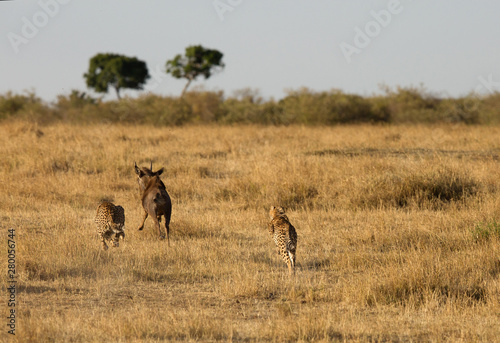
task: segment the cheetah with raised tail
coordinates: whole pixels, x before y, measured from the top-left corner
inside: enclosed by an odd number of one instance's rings
[[[104,201],[98,206],[95,221],[99,235],[100,235],[102,243],[102,249],[107,251],[108,247],[105,241],[110,241],[113,247],[119,247],[119,242],[120,236],[123,240],[125,237],[124,229],[125,219],[124,209],[120,206],[116,206],[110,202]]]
[[[295,228],[291,225],[283,207],[279,207],[271,206],[269,213],[271,220],[268,225],[269,232],[275,243],[279,255],[281,256],[288,267],[290,275],[295,272],[297,239],[297,234]]]

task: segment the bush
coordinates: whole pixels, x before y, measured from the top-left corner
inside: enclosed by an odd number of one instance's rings
[[[274,125],[279,125],[288,124],[283,115],[283,108],[272,99],[264,103],[259,95],[258,97],[258,92],[249,90],[244,90],[236,93],[236,96],[226,99],[223,104],[223,109],[220,116],[217,121],[223,124],[251,124]]]
[[[414,123],[421,122],[440,122],[437,110],[441,100],[428,93],[421,86],[420,88],[412,87],[405,88],[401,87],[397,87],[396,91],[392,90],[389,88],[385,88],[385,98],[387,102],[388,111],[393,122],[405,123],[406,122]]]
[[[500,124],[500,92],[496,92],[488,96],[478,99],[478,101],[481,106],[481,123]]]
[[[224,124],[234,124],[241,123],[246,124],[259,122],[259,114],[260,106],[254,103],[249,99],[243,99],[229,98],[224,102],[223,106],[223,110],[220,114],[217,119],[218,122]]]
[[[56,102],[54,107],[58,117],[66,121],[72,121],[76,120],[85,121],[91,119],[91,114],[95,112],[97,105],[102,101],[99,99],[93,98],[85,93],[77,90],[73,90],[69,95],[59,95]]]
[[[481,102],[479,99],[472,96],[456,99],[446,99],[442,101],[439,107],[440,118],[442,121],[455,123],[476,124],[480,123]]]
[[[21,119],[28,119],[33,117],[40,119],[50,112],[48,106],[44,105],[40,98],[36,97],[35,93],[31,92],[27,92],[25,95],[15,94],[8,92],[4,95],[0,95],[0,119],[12,118]]]
[[[315,93],[305,88],[298,91],[289,91],[287,96],[279,102],[283,108],[285,122],[291,123],[312,124],[326,124],[328,125],[346,123],[375,122],[384,122],[388,121],[388,116],[386,112],[372,110],[372,105],[369,100],[357,95],[344,94],[343,92],[336,90],[328,92]]]
[[[19,118],[39,122],[63,121],[80,123],[105,122],[115,122],[172,126],[196,123],[283,125],[297,124],[310,125],[333,125],[355,123],[442,123],[489,124],[500,123],[500,93],[495,93],[485,97],[471,95],[459,98],[437,98],[421,88],[405,88],[399,87],[394,90],[386,88],[384,95],[364,97],[335,90],[324,92],[317,92],[304,88],[297,90],[290,90],[284,98],[278,101],[272,99],[264,101],[256,90],[248,89],[237,91],[231,97],[225,98],[223,91],[206,91],[201,88],[186,93],[184,98],[147,94],[134,98],[127,97],[120,100],[104,101],[99,98],[94,98],[83,92],[74,90],[68,95],[59,95],[53,106],[42,102],[33,92],[22,95],[9,93],[0,96],[0,119]]]
[[[57,100],[56,107],[61,110],[72,108],[80,109],[88,105],[94,105],[100,101],[100,99],[93,98],[85,93],[86,92],[81,92],[77,90],[73,90],[68,96],[62,95],[58,95]]]
[[[188,111],[190,117],[189,121],[192,122],[213,123],[216,119],[222,115],[223,110],[222,106],[223,102],[223,91],[213,92],[199,90],[201,91],[195,91],[187,92],[184,97],[185,102],[191,108]]]

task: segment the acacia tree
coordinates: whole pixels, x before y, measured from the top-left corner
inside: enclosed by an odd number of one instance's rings
[[[184,55],[178,54],[173,59],[166,62],[166,72],[178,79],[183,78],[188,80],[182,92],[181,97],[183,97],[191,82],[199,76],[203,76],[207,80],[214,72],[222,70],[225,66],[222,61],[223,54],[217,50],[204,48],[200,45],[186,47]]]
[[[135,57],[129,57],[117,54],[105,53],[100,53],[90,59],[88,72],[84,74],[87,86],[101,93],[108,93],[108,87],[113,87],[116,91],[118,99],[120,99],[120,89],[125,88],[141,90],[150,76],[145,62],[139,60]]]

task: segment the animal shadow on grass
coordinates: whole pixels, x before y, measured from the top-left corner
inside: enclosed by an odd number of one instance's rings
[[[281,257],[277,254],[272,254],[252,253],[250,256],[250,261],[257,264],[266,266],[270,269],[275,269],[279,271],[283,271],[283,273],[287,273],[286,264],[284,264]],[[317,266],[322,263],[327,264],[323,261],[311,264],[311,262],[305,264],[305,265],[298,261],[296,265],[296,271],[307,270],[319,270],[323,268],[319,267],[312,267],[311,265]]]
[[[56,292],[57,290],[56,288],[52,287],[43,286],[23,285],[19,285],[17,290],[21,293],[36,294],[40,294],[48,292]]]

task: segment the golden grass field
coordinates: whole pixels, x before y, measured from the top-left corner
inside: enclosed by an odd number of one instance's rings
[[[7,282],[3,282],[1,342],[50,342],[271,341],[427,342],[500,342],[500,232],[495,221],[500,221],[500,127],[475,126],[398,126],[270,127],[248,126],[225,127],[205,126],[170,127],[54,124],[42,127],[26,122],[0,123],[0,177],[1,181],[0,218],[3,237],[0,251],[6,276],[7,264],[7,229],[16,229],[17,305],[16,337],[7,334]],[[143,231],[137,231],[142,215],[133,161],[147,167],[152,159],[154,169],[165,167],[162,178],[173,201],[170,246],[160,240],[150,218]],[[269,205],[283,205],[298,234],[296,277],[290,277],[267,231]],[[93,220],[98,203],[105,198],[125,207],[127,238],[117,247],[102,252]]]

